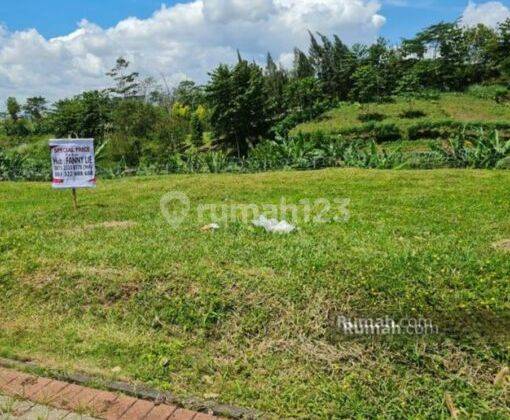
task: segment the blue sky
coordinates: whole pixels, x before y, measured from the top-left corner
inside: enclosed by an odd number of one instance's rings
[[[412,36],[418,31],[426,27],[441,21],[454,21],[460,17],[468,4],[468,0],[414,0],[400,1],[396,0],[383,2],[383,6],[381,13],[387,18],[387,22],[381,31],[382,35],[393,41],[398,41],[401,37],[408,38]],[[510,3],[508,0],[500,2],[506,4]],[[481,3],[484,1],[479,1],[476,3]]]
[[[162,2],[161,0],[2,0],[0,4],[0,21],[11,30],[19,30],[31,28],[35,28],[46,37],[52,37],[66,34],[74,30],[78,22],[84,18],[104,27],[112,26],[124,18],[132,16],[147,18],[164,3],[169,4],[177,3],[173,1]]]
[[[0,21],[11,30],[21,30],[35,27],[44,37],[52,37],[66,34],[74,30],[78,22],[84,18],[103,27],[109,27],[130,16],[135,16],[143,19],[147,18],[164,3],[169,6],[178,2],[170,0],[165,2],[160,0],[5,0],[0,3]],[[388,19],[381,32],[382,35],[393,41],[397,41],[402,37],[410,37],[418,30],[441,20],[450,21],[458,18],[466,7],[468,0],[382,0],[382,8],[380,13]],[[510,7],[510,0],[499,0],[504,4]],[[484,2],[480,0],[476,3]]]

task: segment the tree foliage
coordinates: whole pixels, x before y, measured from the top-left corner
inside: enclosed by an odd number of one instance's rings
[[[215,135],[225,143],[235,148],[236,152],[239,157],[247,152],[249,145],[253,145],[262,137],[267,134],[268,129],[266,95],[266,91],[262,69],[257,65],[241,59],[233,69],[221,64],[211,75],[211,80],[206,89],[208,101],[211,111],[211,122]]]
[[[20,111],[21,111],[21,107],[15,97],[9,97],[7,100],[6,104],[8,113],[11,119],[11,120],[16,121],[18,120]]]
[[[75,137],[103,139],[109,128],[111,123],[111,115],[113,106],[113,102],[105,93],[97,91],[89,91],[70,99],[61,100],[56,102],[53,107],[50,118],[52,130],[57,137]]]
[[[127,98],[135,96],[139,94],[140,87],[139,76],[139,72],[129,72],[128,70],[130,63],[123,57],[119,57],[116,62],[116,65],[106,74],[113,79],[115,85],[109,89],[109,92],[115,95],[123,98]]]
[[[23,106],[23,109],[26,115],[33,120],[38,121],[42,118],[47,110],[47,100],[40,96],[35,97],[31,97],[27,98],[26,102]]]

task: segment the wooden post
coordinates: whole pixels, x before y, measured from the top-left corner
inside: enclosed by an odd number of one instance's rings
[[[72,188],[73,205],[74,209],[74,210],[78,210],[77,197],[76,188]]]

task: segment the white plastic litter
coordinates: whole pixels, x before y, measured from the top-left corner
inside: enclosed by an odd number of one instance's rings
[[[275,219],[267,219],[264,215],[260,215],[258,219],[253,220],[252,222],[254,226],[264,228],[267,232],[276,233],[289,233],[293,232],[296,228],[295,226],[285,221],[279,221]]]

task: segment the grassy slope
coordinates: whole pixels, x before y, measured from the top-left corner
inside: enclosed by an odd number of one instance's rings
[[[469,414],[510,416],[508,393],[491,385],[496,372],[509,361],[508,349],[510,257],[490,247],[492,242],[510,237],[510,173],[454,170],[418,172],[327,170],[302,173],[271,173],[252,175],[205,175],[126,179],[101,183],[96,191],[79,191],[82,206],[77,217],[70,209],[70,193],[53,191],[44,183],[1,183],[0,188],[0,353],[5,356],[32,357],[47,365],[114,376],[112,368],[121,366],[121,375],[185,395],[203,396],[282,415],[317,416],[407,416],[436,417],[448,415],[442,396],[450,391],[457,407]],[[189,194],[193,204],[214,202],[277,203],[282,195],[291,203],[304,199],[350,197],[351,220],[347,223],[301,224],[299,233],[275,237],[235,223],[212,234],[201,232],[195,219],[176,231],[160,216],[159,201],[164,191],[181,190]],[[327,315],[332,309],[351,316],[429,317],[444,330],[439,336],[350,337],[329,335]],[[106,227],[99,223],[128,220],[137,225]]]
[[[365,111],[382,113],[387,117],[383,122],[396,123],[400,128],[405,128],[420,121],[430,121],[450,119],[463,122],[510,122],[510,106],[498,104],[494,101],[475,97],[467,94],[450,93],[442,94],[439,100],[424,100],[414,101],[413,109],[425,112],[426,117],[417,119],[405,119],[398,117],[401,113],[409,108],[409,104],[405,101],[400,100],[394,103],[374,104],[369,105]],[[293,133],[321,131],[328,133],[335,133],[341,130],[363,125],[358,118],[360,114],[364,112],[358,104],[345,104],[330,111],[317,120],[301,124],[293,130]]]

